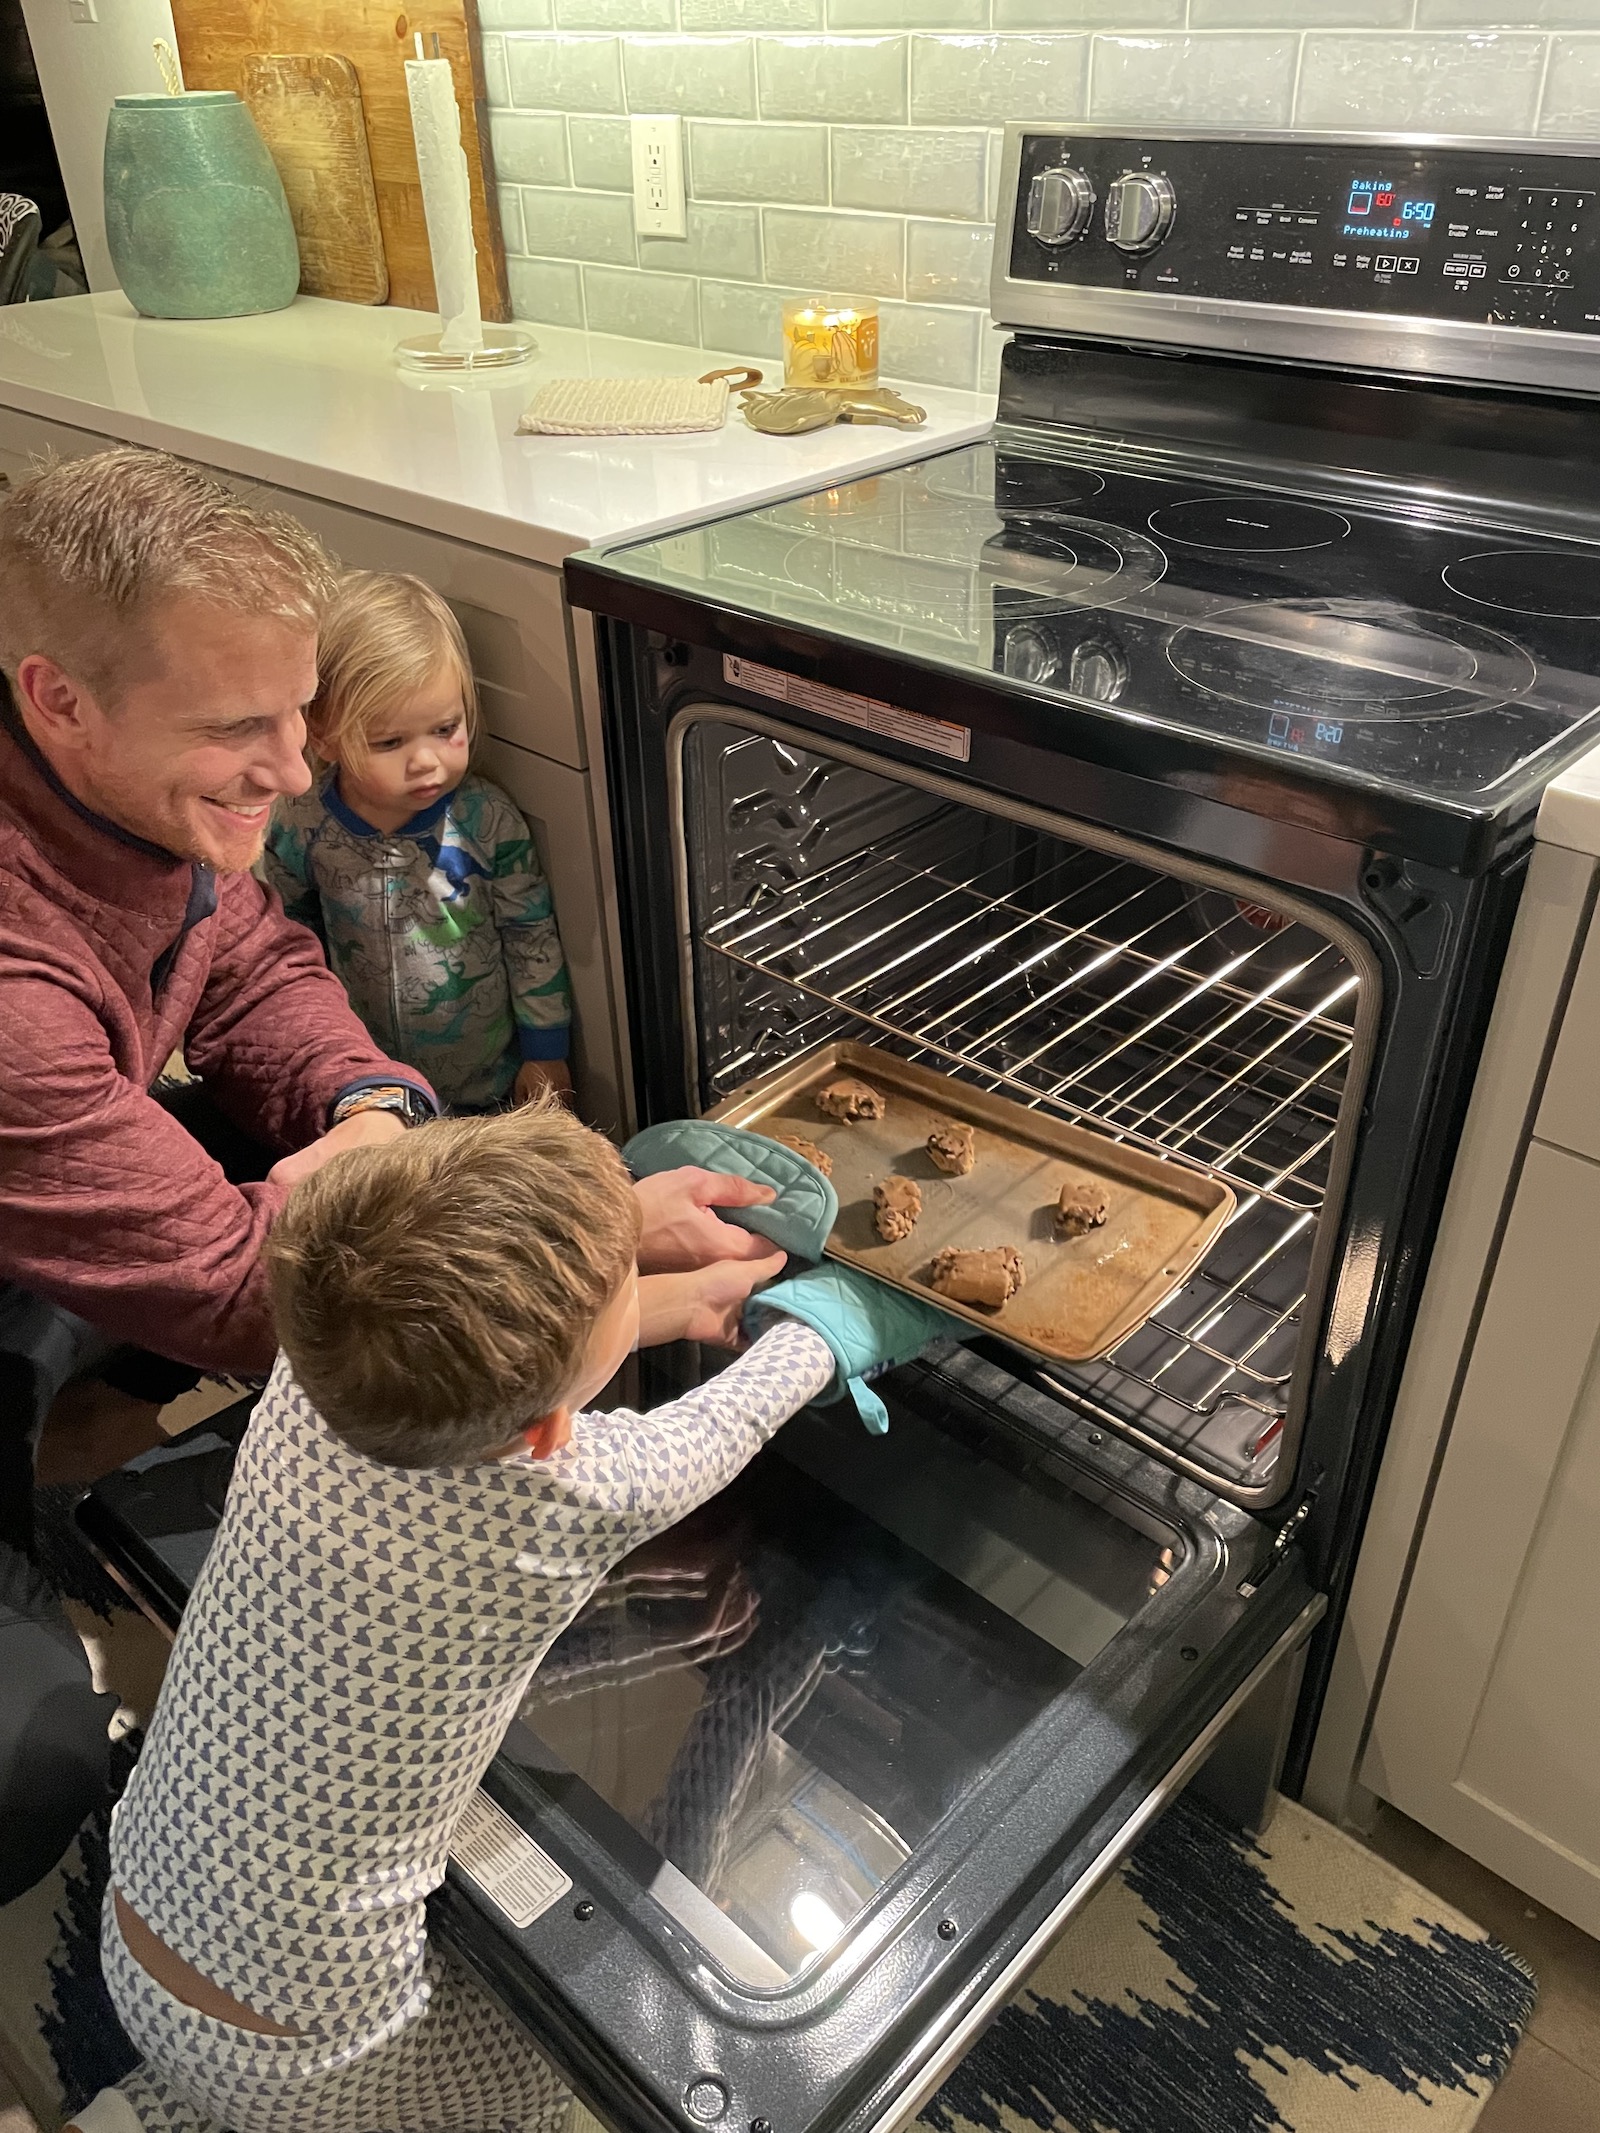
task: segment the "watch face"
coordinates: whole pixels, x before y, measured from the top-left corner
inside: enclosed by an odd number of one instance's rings
[[[355,1092],[337,1107],[334,1123],[339,1123],[364,1111],[381,1110],[399,1115],[409,1128],[429,1122],[439,1114],[420,1090],[409,1084],[396,1083],[377,1086]]]

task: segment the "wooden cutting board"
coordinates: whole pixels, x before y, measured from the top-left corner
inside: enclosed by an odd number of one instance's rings
[[[346,54],[357,73],[389,283],[390,303],[430,311],[436,304],[403,64],[413,52],[413,32],[421,30],[430,57],[435,31],[456,78],[471,185],[481,301],[485,320],[504,321],[511,316],[504,255],[488,145],[485,90],[478,33],[477,0],[434,0],[415,13],[373,0],[173,0],[173,15],[187,87],[246,91],[245,65],[264,55],[322,53]]]
[[[282,178],[299,245],[302,293],[375,306],[388,300],[389,282],[357,73],[350,59],[334,54],[268,54],[249,57],[242,70],[241,90]]]

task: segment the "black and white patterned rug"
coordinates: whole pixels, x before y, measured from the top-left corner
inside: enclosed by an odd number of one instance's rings
[[[1532,2009],[1537,1987],[1525,1966],[1471,1923],[1352,1839],[1292,1803],[1282,1803],[1267,1838],[1254,1842],[1225,1827],[1200,1803],[1180,1799],[1074,1925],[927,2107],[921,2125],[933,2133],[1466,2133],[1504,2070]],[[38,2121],[48,2128],[132,2061],[100,1982],[96,1944],[99,1901],[107,1869],[104,1825],[89,1825],[48,1882],[0,1912],[0,2054]],[[577,2113],[574,2133],[587,2133],[588,2113]]]
[[[1151,1832],[937,2094],[922,2123],[942,2133],[1382,2133],[1464,2133],[1503,2074],[1537,1997],[1532,1973],[1480,1929],[1350,1837],[1291,1802],[1281,1803],[1267,1837],[1255,1842],[1225,1827],[1199,1802],[1182,1799]]]

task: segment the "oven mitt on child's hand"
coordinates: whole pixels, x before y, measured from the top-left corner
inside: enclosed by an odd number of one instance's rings
[[[778,1199],[767,1205],[717,1209],[719,1217],[767,1237],[789,1254],[809,1261],[819,1260],[839,1212],[836,1189],[811,1163],[791,1149],[760,1134],[702,1119],[661,1122],[638,1133],[622,1150],[624,1160],[636,1178],[688,1165],[736,1175],[773,1187]]]
[[[745,1331],[754,1339],[771,1313],[794,1316],[814,1329],[833,1351],[839,1373],[831,1398],[840,1398],[848,1391],[866,1428],[879,1435],[888,1431],[888,1410],[864,1379],[866,1372],[910,1360],[933,1338],[971,1337],[966,1322],[863,1273],[831,1262],[783,1278],[749,1299],[743,1317]]]

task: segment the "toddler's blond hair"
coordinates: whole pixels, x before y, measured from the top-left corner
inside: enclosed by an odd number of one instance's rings
[[[351,1448],[385,1464],[410,1469],[476,1463],[498,1451],[526,1426],[562,1405],[577,1382],[593,1327],[634,1264],[640,1231],[640,1205],[616,1149],[551,1099],[497,1116],[430,1123],[387,1143],[336,1156],[294,1189],[265,1244],[279,1339],[300,1385],[333,1432]]]
[[[318,641],[318,688],[306,718],[311,749],[324,761],[359,759],[384,718],[448,670],[460,684],[469,737],[476,735],[478,708],[476,687],[466,643],[458,620],[442,597],[424,581],[410,574],[351,571],[342,576],[322,623]]]

